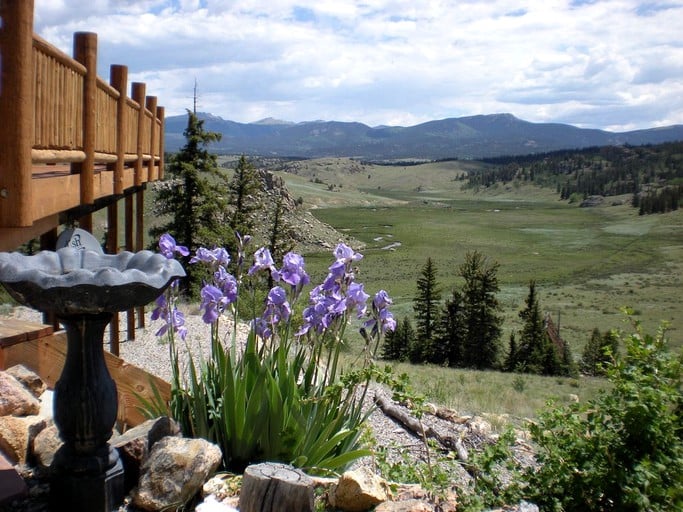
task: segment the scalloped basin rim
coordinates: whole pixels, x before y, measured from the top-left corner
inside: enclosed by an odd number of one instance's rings
[[[169,259],[153,251],[125,252],[114,255],[105,255],[94,252],[65,248],[58,251],[43,251],[30,257],[19,253],[0,253],[0,280],[14,298],[23,303],[42,311],[53,311],[60,314],[92,313],[122,311],[147,304],[155,299],[174,279],[185,276],[185,271],[177,260]]]

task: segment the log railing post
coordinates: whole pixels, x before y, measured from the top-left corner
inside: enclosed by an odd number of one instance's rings
[[[110,83],[119,93],[119,97],[117,101],[116,140],[116,160],[114,170],[114,194],[118,195],[123,194],[123,182],[125,147],[126,119],[127,82],[128,68],[122,65],[112,65],[110,68]]]
[[[135,251],[140,251],[144,249],[144,194],[146,185],[144,185],[139,188],[135,194],[136,200],[136,226],[136,230]],[[145,307],[140,305],[137,309],[137,313],[138,319],[137,324],[138,328],[145,328]],[[133,340],[135,336],[133,331]]]
[[[118,221],[118,201],[115,201],[108,205],[107,214],[107,252],[110,254],[117,254],[119,243],[118,234],[119,230]],[[119,329],[119,312],[113,314],[112,320],[110,324],[110,352],[118,357],[119,354],[119,342],[120,338]]]
[[[160,128],[158,138],[159,142],[158,147],[159,156],[158,171],[158,175],[157,177],[160,181],[164,176],[164,152],[165,144],[164,146],[165,128],[165,107],[157,107],[157,117],[160,121]]]
[[[153,181],[157,179],[157,174],[155,164],[155,157],[156,153],[155,148],[157,146],[155,138],[156,136],[157,121],[156,117],[157,113],[157,97],[153,96],[146,96],[146,108],[153,114],[150,130],[150,158],[148,162],[148,174],[147,181]]]
[[[85,158],[83,162],[72,164],[72,170],[80,173],[80,204],[94,204],[94,175],[96,130],[97,56],[97,33],[79,32],[74,35],[74,59],[80,63],[86,68],[86,72],[83,83],[83,150],[85,154]],[[80,219],[79,224],[83,229],[92,232],[92,215],[88,214]]]
[[[137,128],[137,159],[135,164],[134,183],[136,187],[142,185],[143,154],[144,136],[145,106],[146,84],[138,82],[133,82],[132,87],[132,98],[139,106]]]
[[[134,234],[134,203],[132,194],[128,193],[125,197],[124,205],[125,205],[124,219],[125,227],[125,250],[132,252],[136,250],[134,245],[135,241]],[[135,340],[135,309],[133,308],[127,310],[127,340]]]
[[[33,0],[0,1],[0,76],[0,146],[2,153],[0,160],[0,227],[22,227],[31,226],[33,222],[32,201],[32,155],[34,115],[33,32]]]

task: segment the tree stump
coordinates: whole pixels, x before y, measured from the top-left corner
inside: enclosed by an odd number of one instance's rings
[[[250,466],[244,472],[239,501],[239,511],[244,512],[276,512],[280,511],[297,512],[314,512],[314,483],[312,479],[301,471],[291,466],[280,463],[263,463]]]

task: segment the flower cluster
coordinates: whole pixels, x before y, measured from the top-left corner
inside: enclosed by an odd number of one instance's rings
[[[373,299],[370,312],[366,303],[370,297],[364,290],[363,284],[356,282],[354,266],[363,256],[341,242],[333,252],[335,259],[324,282],[310,290],[308,306],[303,311],[303,324],[296,335],[300,337],[310,332],[320,334],[336,326],[344,324],[349,314],[354,314],[358,319],[369,317],[364,325],[374,337],[395,329],[396,323],[388,307],[393,303],[384,290],[379,291]],[[284,256],[281,268],[277,268],[268,248],[259,248],[254,255],[254,262],[247,272],[251,276],[261,272],[268,272],[276,285],[268,293],[263,314],[251,322],[256,334],[265,339],[272,337],[277,325],[289,322],[292,312],[291,305],[297,300],[305,286],[310,283],[303,257],[291,251]],[[214,324],[229,306],[238,300],[239,280],[226,270],[231,258],[224,248],[209,249],[201,247],[189,262],[208,265],[212,272],[213,280],[202,287],[200,308],[204,322]],[[185,337],[184,319],[178,310],[169,307],[163,295],[157,302],[152,319],[163,318],[166,323],[156,334],[161,335],[171,328]],[[167,257],[173,257],[177,253],[187,257],[187,248],[177,245],[172,237],[167,234],[162,236],[159,245],[160,251]],[[244,255],[244,245],[249,241],[249,237],[238,237],[238,258],[241,266]]]
[[[311,331],[321,334],[328,329],[336,322],[344,322],[348,312],[355,312],[357,318],[362,318],[367,312],[367,301],[369,296],[364,290],[363,284],[355,282],[355,275],[353,264],[363,258],[361,254],[341,242],[334,250],[335,262],[328,268],[329,272],[323,283],[313,288],[310,293],[309,306],[303,311],[304,323],[296,335],[301,336]],[[373,301],[373,316],[367,323],[378,327],[374,332],[383,334],[388,330],[393,330],[395,323],[393,317],[386,307],[391,302],[385,291],[380,291]]]
[[[184,340],[187,334],[187,330],[185,326],[185,319],[183,314],[167,296],[176,292],[178,285],[178,280],[175,280],[168,289],[166,293],[158,297],[156,301],[156,306],[152,312],[151,317],[152,320],[162,319],[164,323],[156,332],[156,336],[162,336],[170,330],[172,333],[176,333]],[[186,246],[177,245],[175,240],[170,234],[165,234],[160,237],[159,244],[159,252],[168,259],[173,259],[176,253],[182,256],[189,256],[189,251]]]

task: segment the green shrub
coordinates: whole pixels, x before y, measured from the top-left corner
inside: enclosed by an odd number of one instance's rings
[[[537,424],[531,426],[531,436],[540,449],[537,456],[540,468],[526,473],[526,489],[530,499],[546,510],[565,511],[670,511],[683,509],[683,397],[681,372],[683,356],[668,352],[666,345],[665,329],[661,328],[654,337],[643,333],[639,322],[633,321],[635,332],[628,336],[620,335],[627,354],[606,369],[612,388],[585,404],[572,403],[564,407],[550,407],[542,413]]]

